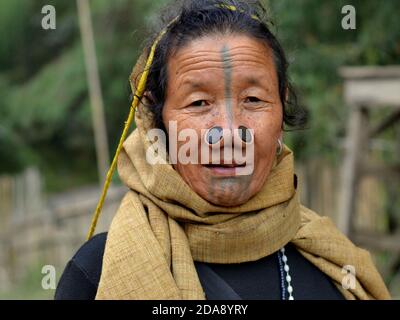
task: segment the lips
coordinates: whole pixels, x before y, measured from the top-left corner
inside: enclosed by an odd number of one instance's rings
[[[226,164],[223,163],[219,164],[209,164],[203,165],[206,169],[210,171],[212,175],[217,176],[225,177],[229,177],[236,176],[237,174],[237,170],[242,167],[245,167],[246,165],[245,163],[239,165],[235,163],[230,164]]]
[[[226,161],[227,162],[226,164],[224,159],[220,159],[219,161],[220,162],[215,164],[213,163],[206,164],[203,166],[210,167],[221,167],[230,168],[241,167],[245,167],[246,165],[246,161],[242,162],[244,163],[238,164],[235,160],[231,159]]]
[[[233,168],[240,167],[244,167],[247,165],[244,163],[239,165],[234,163],[232,164],[208,164],[204,165],[205,167],[210,168]]]

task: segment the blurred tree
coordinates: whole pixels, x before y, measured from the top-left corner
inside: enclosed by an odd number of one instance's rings
[[[15,172],[32,163],[42,168],[50,190],[69,187],[83,182],[93,181],[96,175],[95,155],[85,72],[75,2],[71,1],[42,1],[19,0],[5,2],[0,15],[1,34],[0,57],[0,90],[2,97],[0,104],[0,172]],[[163,1],[125,0],[112,1],[96,0],[91,3],[98,58],[106,109],[106,116],[111,144],[109,152],[113,153],[122,129],[122,125],[129,109],[129,92],[128,77],[142,44],[146,14]],[[51,4],[57,9],[57,30],[42,30],[41,25],[41,7],[46,4]]]

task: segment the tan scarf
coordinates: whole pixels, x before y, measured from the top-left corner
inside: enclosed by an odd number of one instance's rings
[[[102,272],[96,299],[205,299],[193,260],[214,263],[237,263],[256,260],[274,253],[289,242],[293,243],[304,256],[332,279],[347,299],[389,299],[390,296],[367,251],[358,248],[339,232],[328,218],[319,216],[299,203],[298,194],[294,186],[293,154],[287,147],[277,160],[262,190],[242,206],[226,208],[213,205],[200,197],[187,185],[171,165],[165,164],[150,165],[146,160],[145,153],[150,144],[145,137],[150,122],[141,105],[136,117],[137,128],[124,143],[123,152],[119,155],[118,169],[121,179],[130,189],[123,199],[109,230],[103,261]],[[344,290],[341,285],[344,276],[341,268],[346,265],[354,266],[356,274],[355,289]]]
[[[347,299],[391,299],[389,294],[367,251],[358,248],[339,232],[329,219],[318,215],[300,204],[294,184],[293,153],[285,146],[282,154],[276,160],[269,176],[261,191],[243,205],[229,208],[212,205],[194,192],[171,166],[166,164],[150,165],[146,160],[145,153],[150,144],[145,134],[154,124],[144,105],[140,103],[135,120],[138,127],[125,142],[118,160],[118,169],[121,179],[130,189],[124,197],[109,229],[103,260],[102,272],[97,293],[96,299],[205,299],[204,295],[193,261],[216,263],[238,263],[256,260],[274,253],[289,242],[293,243],[302,255],[330,277]],[[344,278],[343,267],[347,265],[354,266],[356,274],[355,287],[347,290],[341,286]],[[147,56],[144,51],[132,73],[131,82],[135,93],[136,80],[143,69]]]

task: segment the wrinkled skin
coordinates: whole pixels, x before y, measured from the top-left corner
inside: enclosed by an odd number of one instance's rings
[[[177,121],[178,132],[188,127],[197,131],[199,141],[204,138],[200,131],[216,126],[233,130],[242,125],[254,130],[254,169],[251,175],[236,175],[234,169],[223,165],[211,167],[200,164],[183,164],[178,161],[174,167],[188,185],[201,197],[214,204],[224,206],[235,206],[245,203],[262,188],[271,170],[277,150],[277,141],[282,135],[282,105],[279,95],[278,80],[271,49],[262,42],[246,35],[232,34],[230,35],[211,35],[194,40],[175,52],[168,60],[168,83],[166,99],[163,111],[163,120],[168,132],[169,121]],[[179,149],[184,142],[175,141]],[[219,147],[222,151],[224,146],[222,142]]]

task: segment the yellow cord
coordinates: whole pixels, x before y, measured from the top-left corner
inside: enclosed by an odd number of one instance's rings
[[[125,125],[121,136],[112,162],[107,174],[100,198],[96,207],[87,236],[88,241],[94,234],[97,224],[108,190],[110,184],[117,164],[118,157],[121,151],[124,140],[125,141],[130,125],[134,119],[135,111],[144,92],[150,68],[153,61],[156,48],[159,42],[170,26],[179,18],[177,17],[170,22],[164,30],[162,30],[154,42],[152,46],[143,71],[138,84],[138,87],[134,95],[127,120],[125,121]],[[234,6],[221,4],[216,6],[230,10],[235,11],[238,9]],[[260,20],[255,15],[251,15],[253,19]]]
[[[133,98],[128,117],[126,121],[125,120],[125,125],[116,150],[112,163],[107,173],[106,180],[103,187],[101,196],[98,203],[94,213],[90,227],[87,236],[87,241],[93,236],[105,199],[111,180],[117,164],[117,160],[128,132],[130,126],[134,118],[135,112],[136,109],[144,92],[150,67],[153,61],[154,55],[157,45],[164,34],[165,34],[168,27],[162,31],[153,43],[142,74],[139,81],[138,87]]]

